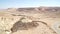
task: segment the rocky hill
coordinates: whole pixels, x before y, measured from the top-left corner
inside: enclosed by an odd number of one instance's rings
[[[60,34],[60,7],[35,7],[33,8],[10,8],[2,10],[0,10],[0,34]]]

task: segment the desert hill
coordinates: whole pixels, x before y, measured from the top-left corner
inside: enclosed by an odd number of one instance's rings
[[[10,34],[8,33],[15,34],[60,34],[60,7],[35,7],[33,8],[10,8],[2,10],[0,10],[0,33],[3,34]],[[8,24],[8,25],[7,26],[7,24]],[[3,32],[5,33],[2,33]]]

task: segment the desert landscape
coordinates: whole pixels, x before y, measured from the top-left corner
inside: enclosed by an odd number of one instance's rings
[[[34,7],[32,8],[12,8],[4,9],[0,10],[0,34],[60,34],[60,7]]]

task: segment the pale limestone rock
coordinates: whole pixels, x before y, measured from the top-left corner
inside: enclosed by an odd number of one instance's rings
[[[57,34],[60,34],[60,22],[56,22],[52,25],[52,29],[55,31],[56,31]]]
[[[14,26],[12,25],[15,24],[19,19],[20,21],[21,16],[14,16],[6,14],[7,15],[0,15],[0,34],[10,34],[11,33],[10,29]],[[6,30],[8,31],[5,31]]]
[[[32,20],[26,17],[21,20],[24,24],[25,23],[32,22]]]
[[[11,34],[11,31],[9,30],[10,31],[6,30],[8,31],[2,30],[0,30],[0,34]]]

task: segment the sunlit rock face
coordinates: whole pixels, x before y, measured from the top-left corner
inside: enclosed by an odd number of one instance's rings
[[[30,18],[26,17],[25,17],[21,19],[21,22],[25,23],[32,22],[32,20]]]
[[[4,28],[3,29],[5,30],[6,29],[12,28],[9,26],[12,26],[16,21],[17,20],[19,19],[17,18],[11,17],[13,18],[9,17],[0,17],[0,27],[3,27],[1,28],[0,29]],[[13,24],[13,22],[14,22],[14,23]],[[8,26],[7,27],[7,25],[8,25]]]
[[[0,13],[0,34],[4,34],[7,33],[5,34],[9,33],[8,34],[12,31],[9,30],[12,28],[13,24],[19,20],[20,20],[20,16],[14,16],[7,14],[1,15]]]
[[[0,30],[0,34],[11,34],[11,31],[9,30]]]
[[[56,31],[58,33],[56,34],[60,34],[60,22],[56,22],[52,25],[52,29]]]

